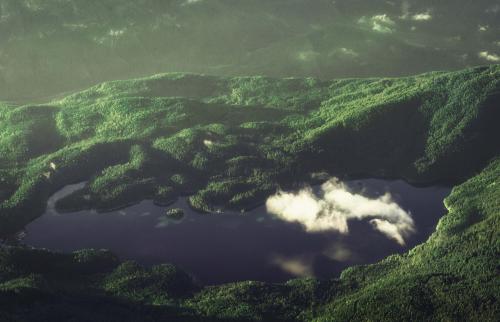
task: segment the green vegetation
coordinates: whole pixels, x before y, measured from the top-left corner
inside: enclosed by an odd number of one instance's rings
[[[171,208],[173,209],[168,209],[165,214],[167,218],[169,218],[175,220],[181,220],[184,216],[184,210],[183,210],[180,208]]]
[[[311,180],[311,174],[326,171],[333,175],[399,177],[417,183],[452,182],[457,185],[445,202],[449,211],[428,241],[405,254],[391,256],[377,264],[350,268],[337,279],[324,281],[301,279],[282,284],[243,282],[203,288],[182,271],[168,264],[147,269],[130,262],[121,263],[108,252],[86,251],[63,255],[47,251],[8,247],[0,249],[0,320],[52,320],[62,317],[67,320],[119,321],[183,319],[190,320],[302,320],[306,321],[357,320],[493,320],[500,315],[498,303],[500,285],[497,275],[499,253],[500,183],[499,136],[500,65],[447,73],[432,73],[400,79],[357,79],[326,81],[310,79],[273,79],[261,77],[225,78],[183,74],[168,74],[129,81],[110,82],[44,105],[0,107],[0,230],[6,234],[15,232],[42,213],[49,195],[67,184],[88,181],[86,188],[60,201],[57,207],[63,210],[94,208],[106,210],[149,199],[167,205],[179,196],[189,194],[191,207],[208,213],[223,207],[239,210],[254,207],[277,188]]]
[[[275,321],[332,321],[383,320],[387,321],[416,320],[420,321],[439,320],[495,321],[500,313],[498,302],[500,285],[496,271],[500,249],[499,237],[500,195],[500,159],[496,159],[480,173],[454,189],[445,202],[449,212],[440,222],[436,231],[427,242],[402,255],[394,255],[376,264],[346,269],[339,279],[321,281],[312,279],[292,280],[284,284],[269,284],[258,282],[243,282],[202,288],[189,276],[171,265],[162,265],[147,269],[130,262],[121,263],[109,252],[88,250],[66,255],[20,248],[2,248],[0,252],[0,318],[14,321],[67,319],[77,321],[159,321],[171,319],[191,321],[207,320],[216,321],[254,320]]]
[[[500,90],[500,67],[491,66],[450,73],[433,73],[401,79],[356,79],[325,82],[312,79],[273,79],[262,77],[222,78],[187,74],[164,74],[142,79],[105,83],[46,105],[2,107],[0,117],[0,231],[11,234],[42,213],[46,201],[51,193],[70,183],[88,181],[87,187],[60,201],[56,207],[65,211],[92,208],[110,210],[151,198],[160,204],[169,204],[180,195],[190,194],[190,204],[199,211],[212,212],[222,207],[240,211],[255,206],[279,186],[288,186],[310,179],[309,173],[324,171],[337,175],[361,175],[401,177],[413,182],[460,181],[479,169],[498,152],[497,102]]]

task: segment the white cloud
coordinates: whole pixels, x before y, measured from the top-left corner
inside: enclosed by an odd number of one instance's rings
[[[374,22],[373,25],[372,29],[375,31],[382,33],[392,33],[393,31],[393,29],[391,28],[378,23],[379,22]]]
[[[186,5],[198,3],[204,1],[202,0],[186,0],[184,3],[184,5]]]
[[[417,21],[428,21],[432,19],[432,14],[431,16],[430,12],[422,12],[424,13],[419,13],[415,14],[412,16],[412,20]]]
[[[406,223],[391,223],[390,221],[382,219],[371,219],[370,222],[374,228],[387,236],[393,239],[401,245],[405,245],[405,241],[402,233],[401,232],[406,230]]]
[[[390,33],[394,32],[394,28],[396,24],[387,14],[381,14],[379,15],[375,15],[370,18],[364,17],[363,15],[363,17],[359,19],[358,23],[370,26],[372,30],[377,32],[384,33]]]
[[[479,25],[478,28],[479,31],[482,32],[486,32],[489,28],[489,26],[487,25]]]
[[[328,57],[338,57],[346,59],[354,59],[359,58],[360,54],[352,49],[343,47],[341,48],[337,48],[328,53]],[[324,179],[327,180],[327,178]],[[329,175],[328,178],[330,177]]]
[[[376,15],[371,18],[372,21],[376,21],[384,24],[391,25],[395,25],[395,22],[386,14],[382,14],[380,15]]]
[[[85,29],[89,27],[88,26],[87,24],[65,24],[67,23],[63,24],[63,27],[67,28],[74,31],[79,30]]]
[[[314,275],[313,269],[312,260],[308,258],[297,257],[293,258],[288,258],[281,256],[274,256],[271,261],[275,266],[277,266],[286,272],[297,277],[313,277]]]
[[[323,251],[323,255],[333,260],[341,262],[345,262],[352,259],[357,257],[350,249],[340,243],[336,243],[331,245]]]
[[[478,54],[479,57],[491,62],[500,62],[500,56],[494,53],[491,53],[487,51],[483,51]]]
[[[348,221],[354,219],[369,219],[374,228],[400,244],[405,246],[405,239],[415,232],[415,225],[410,213],[404,210],[392,200],[392,196],[388,193],[380,197],[372,199],[350,191],[348,187],[337,179],[333,178],[322,185],[322,198],[317,197],[310,187],[301,190],[295,193],[284,192],[280,191],[276,194],[268,198],[266,203],[267,211],[286,221],[299,223],[309,232],[334,231],[343,234],[349,234]]]
[[[317,52],[312,50],[308,50],[306,51],[302,51],[297,53],[297,56],[298,60],[306,62],[310,62],[316,59],[320,56],[320,53]]]
[[[112,28],[108,33],[109,36],[113,37],[117,37],[121,36],[125,33],[125,29],[113,30]]]
[[[348,56],[355,57],[359,57],[359,54],[355,51],[351,49],[347,48],[342,47],[344,48],[340,48],[340,52],[345,55]]]

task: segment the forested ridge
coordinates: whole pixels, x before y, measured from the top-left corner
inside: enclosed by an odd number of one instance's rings
[[[448,211],[429,240],[403,255],[393,255],[376,264],[349,268],[336,280],[299,279],[280,284],[245,281],[208,287],[198,284],[186,273],[169,264],[146,268],[131,262],[122,263],[108,251],[83,250],[69,255],[17,247],[2,247],[0,255],[0,317],[5,320],[146,321],[169,320],[302,320],[306,321],[357,320],[470,320],[493,321],[500,315],[498,303],[499,285],[498,279],[500,195],[500,163],[498,159],[500,70],[497,65],[448,73],[438,72],[403,78],[344,79],[325,81],[312,78],[222,77],[191,74],[163,74],[135,80],[107,82],[77,93],[39,105],[0,106],[0,227],[4,233],[13,233],[41,214],[50,195],[67,184],[88,181],[86,188],[60,201],[56,207],[66,211],[95,208],[101,211],[151,198],[162,205],[187,194],[192,208],[209,213],[217,207],[248,209],[262,202],[279,187],[291,187],[302,182],[311,182],[313,173],[324,172],[339,176],[371,176],[403,179],[420,184],[447,182],[456,185],[444,202]]]

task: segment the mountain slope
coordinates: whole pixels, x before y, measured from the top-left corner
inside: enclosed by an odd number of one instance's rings
[[[498,152],[498,101],[500,89],[500,67],[491,66],[450,73],[433,73],[398,79],[353,79],[324,82],[313,79],[273,79],[261,77],[225,78],[184,74],[165,74],[143,79],[105,83],[46,105],[3,107],[0,122],[0,173],[2,182],[0,212],[3,231],[19,229],[41,212],[49,195],[67,184],[89,180],[86,190],[76,193],[59,203],[59,207],[75,210],[91,207],[105,210],[148,199],[167,204],[181,194],[192,194],[190,201],[193,207],[202,211],[210,211],[221,206],[239,210],[255,206],[280,185],[287,186],[310,180],[310,173],[325,171],[342,176],[362,175],[400,177],[414,182],[459,181],[476,171]]]
[[[42,213],[49,195],[65,185],[80,181],[89,181],[85,190],[69,196],[57,205],[62,210],[93,208],[104,210],[150,198],[161,204],[169,203],[181,194],[190,194],[190,205],[204,212],[223,206],[236,209],[250,208],[261,202],[278,187],[313,181],[311,174],[326,171],[333,175],[398,177],[423,184],[438,181],[454,182],[456,186],[445,202],[449,211],[428,241],[403,255],[393,255],[377,264],[347,269],[339,279],[320,281],[312,279],[294,280],[284,284],[245,282],[209,287],[198,286],[182,272],[168,265],[146,269],[130,263],[121,263],[108,252],[84,251],[66,255],[39,250],[3,247],[0,251],[0,297],[4,319],[56,319],[57,315],[80,320],[158,320],[172,318],[226,320],[494,320],[500,314],[498,305],[499,283],[498,279],[500,195],[499,127],[500,66],[490,66],[449,73],[433,73],[398,79],[354,79],[327,81],[312,79],[274,79],[262,77],[226,78],[185,74],[166,74],[143,79],[105,83],[54,102],[42,105],[0,107],[0,197],[0,228],[5,233],[13,233]]]

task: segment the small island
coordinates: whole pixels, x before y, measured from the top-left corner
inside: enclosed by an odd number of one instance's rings
[[[180,208],[170,208],[172,209],[168,209],[165,213],[165,217],[169,219],[176,220],[176,221],[181,220],[184,216],[184,210]]]

